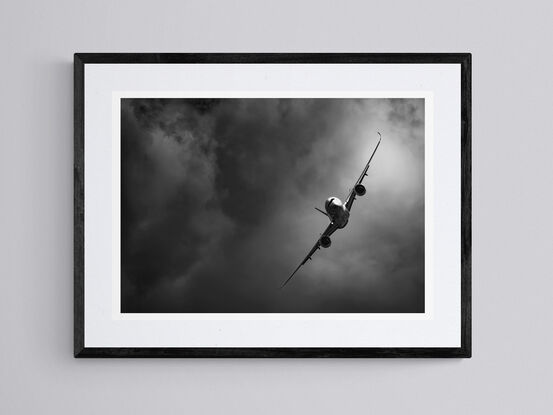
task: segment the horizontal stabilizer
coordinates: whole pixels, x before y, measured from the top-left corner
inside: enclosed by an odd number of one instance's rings
[[[323,214],[328,218],[330,219],[330,218],[327,213],[320,209],[316,207],[315,206],[315,210],[316,210]]]

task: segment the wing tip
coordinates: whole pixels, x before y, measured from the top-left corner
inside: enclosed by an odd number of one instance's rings
[[[300,264],[296,269],[290,276],[280,287],[280,289],[283,289],[288,283],[297,272],[301,266]]]
[[[288,277],[290,278],[286,280],[280,287],[281,290],[286,286],[289,281],[290,281],[291,277]]]

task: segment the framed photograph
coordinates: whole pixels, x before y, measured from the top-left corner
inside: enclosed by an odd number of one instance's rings
[[[471,54],[83,54],[74,55],[75,119],[74,176],[74,355],[80,357],[471,357]]]

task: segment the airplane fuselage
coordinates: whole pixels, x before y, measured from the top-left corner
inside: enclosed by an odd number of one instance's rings
[[[349,219],[350,213],[346,207],[339,198],[335,197],[329,197],[325,203],[325,209],[328,215],[332,222],[336,223],[339,229],[344,228],[347,224]]]

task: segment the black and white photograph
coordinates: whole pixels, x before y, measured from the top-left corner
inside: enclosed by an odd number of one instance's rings
[[[425,98],[140,98],[121,98],[121,300],[121,313],[425,313]]]

